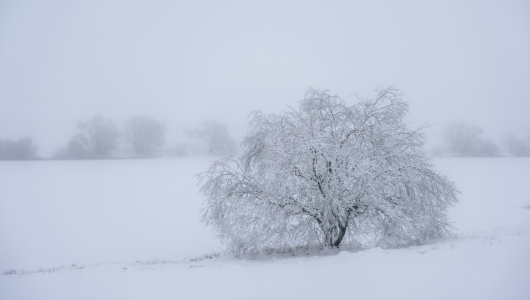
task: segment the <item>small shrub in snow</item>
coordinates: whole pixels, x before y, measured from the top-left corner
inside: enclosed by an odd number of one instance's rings
[[[457,191],[453,183],[435,171],[423,152],[424,137],[420,130],[407,130],[403,119],[409,108],[396,88],[378,90],[374,99],[365,99],[354,105],[347,105],[343,100],[324,91],[310,89],[300,104],[300,108],[281,115],[265,115],[259,111],[253,112],[249,131],[243,142],[244,152],[240,158],[224,158],[213,163],[207,171],[199,175],[201,191],[206,197],[203,221],[212,226],[221,240],[227,244],[229,250],[237,254],[262,252],[268,249],[296,249],[303,246],[309,249],[338,248],[341,244],[369,240],[386,247],[400,246],[446,235],[450,231],[445,209],[457,201]]]
[[[7,270],[2,273],[3,276],[14,275],[18,274],[17,273],[17,271],[13,269],[11,270]]]
[[[192,258],[187,261],[192,262],[197,262],[202,261],[208,259],[212,259],[217,258],[221,256],[221,253],[217,252],[214,252],[214,253],[202,255],[197,257]]]

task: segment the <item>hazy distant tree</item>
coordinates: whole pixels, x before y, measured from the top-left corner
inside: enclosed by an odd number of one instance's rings
[[[86,148],[82,145],[80,143],[76,136],[73,136],[68,142],[66,146],[59,149],[54,155],[54,159],[86,159],[95,158],[94,154],[92,153]]]
[[[126,140],[133,146],[138,155],[147,153],[163,145],[165,141],[164,137],[166,130],[163,124],[156,120],[146,116],[141,117],[139,116],[135,116],[130,118],[125,125],[125,131],[124,131]]]
[[[501,152],[500,148],[497,144],[497,143],[491,140],[482,138],[478,141],[477,146],[476,156],[500,156]]]
[[[120,132],[115,124],[112,120],[104,118],[102,114],[98,114],[84,122],[80,122],[76,125],[79,132],[70,139],[66,148],[64,148],[55,156],[65,158],[92,158],[105,157],[109,156],[111,151],[116,147],[120,136]]]
[[[189,151],[189,146],[187,143],[183,142],[179,142],[173,149],[172,153],[177,156],[187,156]]]
[[[226,158],[215,161],[207,171],[199,175],[201,186],[200,190],[206,197],[203,221],[212,226],[223,242],[227,243],[228,249],[236,253],[255,253],[268,249],[293,248],[307,246],[337,248],[345,241],[356,241],[375,238],[379,245],[389,247],[418,243],[447,234],[450,226],[446,214],[446,209],[457,201],[457,191],[453,183],[435,171],[423,153],[424,135],[417,130],[408,130],[403,119],[409,108],[397,89],[391,87],[377,91],[376,96],[348,106],[343,100],[324,91],[310,89],[300,104],[300,108],[280,115],[265,115],[259,111],[253,112],[249,131],[242,144],[244,152],[240,158]]]
[[[530,156],[530,139],[526,139],[517,137],[512,133],[504,135],[503,139],[503,143],[507,150],[511,155],[518,156]]]
[[[37,146],[30,137],[23,137],[17,141],[13,141],[9,139],[0,140],[0,159],[9,160],[20,160],[35,159],[37,151]]]
[[[477,126],[471,125],[465,122],[453,122],[448,124],[447,124],[443,130],[442,136],[444,141],[448,147],[450,152],[457,154],[465,155],[470,154],[474,151],[476,141],[483,132],[483,129]]]
[[[6,148],[5,146],[6,142],[2,139],[0,139],[0,160],[8,159],[7,158],[6,152]]]
[[[442,137],[447,151],[451,154],[461,156],[496,156],[500,155],[500,150],[496,143],[490,140],[482,138],[481,136],[484,131],[481,127],[475,125],[471,125],[465,122],[453,122],[448,124],[443,128]]]
[[[193,130],[188,130],[188,134],[193,137],[197,137],[207,143],[208,149],[209,154],[214,154],[218,155],[223,154],[235,154],[237,150],[237,146],[235,140],[229,132],[226,125],[219,123],[215,121],[210,120],[202,123],[200,126]]]

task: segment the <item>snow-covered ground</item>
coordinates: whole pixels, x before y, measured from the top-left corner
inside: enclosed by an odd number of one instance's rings
[[[223,247],[200,221],[201,200],[194,175],[206,169],[211,158],[159,158],[138,160],[63,161],[0,161],[0,273],[0,299],[326,299],[530,299],[530,158],[439,158],[434,160],[436,167],[454,181],[462,193],[459,203],[449,211],[457,230],[454,237],[420,246],[389,250],[377,248],[362,251],[251,260],[223,256],[202,256],[222,251]]]

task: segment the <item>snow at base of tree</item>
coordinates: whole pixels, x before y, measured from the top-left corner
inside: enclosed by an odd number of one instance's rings
[[[228,256],[209,259],[187,259],[175,262],[161,261],[143,261],[94,265],[72,265],[59,269],[42,269],[30,274],[16,274],[0,276],[0,287],[7,299],[75,299],[79,300],[104,299],[218,299],[348,299],[352,297],[363,299],[427,299],[431,300],[464,299],[486,300],[509,299],[527,299],[530,294],[528,283],[530,276],[530,265],[526,256],[530,248],[530,228],[515,227],[485,232],[472,233],[422,246],[414,246],[402,249],[388,249],[374,248],[356,252],[333,251],[320,255],[302,255],[264,259],[238,259]]]

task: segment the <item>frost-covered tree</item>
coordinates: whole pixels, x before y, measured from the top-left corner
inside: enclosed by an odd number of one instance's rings
[[[136,154],[141,155],[153,150],[158,147],[160,147],[165,143],[164,137],[166,130],[165,126],[161,122],[146,116],[141,117],[139,116],[135,116],[128,120],[125,126],[125,139],[134,147]]]
[[[361,100],[355,105],[347,105],[343,100],[324,91],[309,89],[298,110],[292,110],[281,115],[265,115],[258,111],[252,113],[249,131],[242,144],[245,151],[240,158],[226,158],[215,161],[207,171],[199,175],[200,190],[206,196],[203,221],[212,226],[221,240],[235,253],[256,253],[269,248],[277,249],[298,247],[337,248],[346,241],[357,242],[369,240],[385,247],[401,246],[443,236],[450,231],[445,210],[457,201],[458,192],[453,183],[435,171],[423,152],[424,136],[419,130],[408,130],[403,119],[409,108],[397,88],[378,89],[374,98]]]

